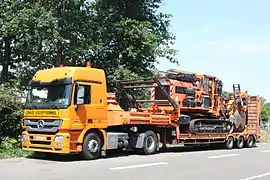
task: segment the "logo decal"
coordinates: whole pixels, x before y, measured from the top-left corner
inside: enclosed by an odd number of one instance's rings
[[[37,124],[38,129],[40,129],[44,127],[45,122],[43,120],[39,120]]]

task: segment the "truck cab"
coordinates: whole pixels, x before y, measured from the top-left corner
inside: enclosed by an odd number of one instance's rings
[[[107,112],[106,81],[104,71],[99,69],[82,67],[58,67],[56,68],[41,70],[37,72],[29,83],[29,90],[25,106],[24,117],[22,124],[23,129],[22,136],[22,149],[31,151],[52,152],[63,153],[80,152],[82,149],[82,144],[85,133],[90,129],[103,133],[102,129],[107,128]]]

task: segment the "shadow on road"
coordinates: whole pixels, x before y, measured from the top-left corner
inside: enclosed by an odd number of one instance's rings
[[[29,159],[35,159],[51,161],[64,162],[81,161],[85,161],[79,154],[65,155],[58,154],[54,154],[46,153],[48,154],[38,153],[34,153],[33,155],[26,157]],[[225,150],[221,147],[205,146],[190,146],[186,147],[182,146],[178,146],[174,147],[161,148],[159,153],[178,153],[180,154],[185,152],[189,152],[208,151],[214,151]],[[116,150],[112,151],[107,151],[107,156],[105,157],[100,158],[103,159],[111,159],[121,157],[132,156],[137,155],[144,156],[143,154],[137,151],[133,151],[129,150],[119,151]]]
[[[26,157],[28,159],[35,159],[42,160],[53,161],[64,162],[81,161],[88,161],[84,159],[83,159],[81,155],[79,154],[72,154],[68,155],[62,154],[44,153],[43,153],[36,152],[31,155]],[[115,158],[119,157],[123,157],[133,155],[135,155],[134,151],[109,151],[108,150],[107,155],[106,157],[99,158],[102,159]]]

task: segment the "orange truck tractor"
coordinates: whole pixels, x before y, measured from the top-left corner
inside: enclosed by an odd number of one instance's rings
[[[223,145],[226,149],[249,147],[253,147],[260,137],[261,101],[258,96],[250,96],[245,92],[241,92],[240,85],[234,85],[233,95],[226,99],[222,97],[222,82],[215,77],[202,74],[183,72],[179,70],[170,70],[161,75],[143,79],[123,80],[119,82],[128,110],[123,110],[116,100],[115,94],[107,91],[105,74],[104,70],[88,67],[59,67],[41,70],[37,72],[29,83],[29,90],[25,106],[24,117],[22,124],[22,149],[26,151],[34,151],[48,153],[60,153],[64,154],[79,153],[86,159],[92,160],[105,156],[107,150],[122,149],[137,149],[146,154],[153,154],[159,152],[159,144],[162,143],[164,148],[168,144],[183,144],[187,145],[218,144]],[[136,99],[136,89],[143,90],[150,97],[143,99]]]

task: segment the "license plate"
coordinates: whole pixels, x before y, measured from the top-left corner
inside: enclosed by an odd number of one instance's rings
[[[42,141],[46,140],[46,138],[41,136],[34,136],[34,140],[37,140]]]

